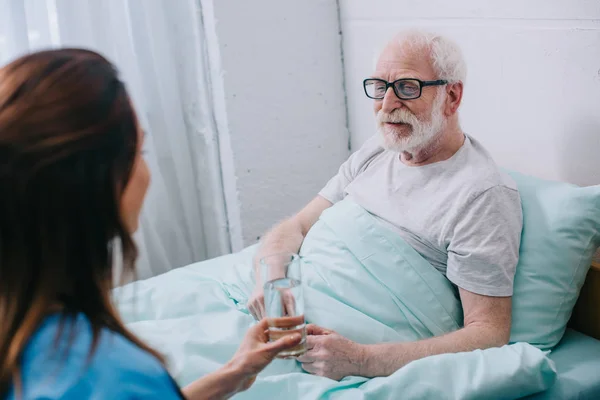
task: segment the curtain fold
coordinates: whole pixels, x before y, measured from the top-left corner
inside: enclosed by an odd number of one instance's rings
[[[152,182],[141,217],[140,229],[135,236],[140,252],[138,263],[138,278],[146,278],[186,264],[227,253],[231,250],[222,185],[218,137],[211,98],[211,87],[200,2],[193,0],[76,0],[0,0],[0,60],[2,64],[30,51],[53,47],[81,47],[96,50],[115,63],[126,83],[141,122],[146,132],[145,155],[152,173]]]

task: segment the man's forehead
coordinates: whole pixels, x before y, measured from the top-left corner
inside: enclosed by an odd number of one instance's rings
[[[412,54],[408,52],[388,52],[384,51],[379,58],[376,64],[375,75],[393,75],[397,74],[402,75],[406,73],[410,74],[411,72],[419,76],[427,79],[434,78],[434,72],[428,56],[423,54]]]

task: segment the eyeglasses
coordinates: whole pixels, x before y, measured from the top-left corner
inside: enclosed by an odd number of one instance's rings
[[[383,99],[389,87],[392,87],[396,96],[402,100],[411,100],[419,98],[421,96],[423,87],[432,86],[440,86],[449,83],[445,80],[423,81],[411,78],[399,79],[390,83],[382,79],[370,78],[363,81],[363,85],[366,96],[372,99],[379,100]]]

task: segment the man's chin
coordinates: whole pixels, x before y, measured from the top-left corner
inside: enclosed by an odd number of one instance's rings
[[[399,153],[405,151],[409,147],[411,142],[409,137],[402,137],[385,132],[380,131],[379,134],[380,143],[383,148],[387,150],[394,151]]]

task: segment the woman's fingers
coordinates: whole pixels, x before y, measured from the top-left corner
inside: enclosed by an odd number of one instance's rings
[[[265,331],[267,331],[269,327],[267,318],[263,318],[256,324],[250,329],[255,333],[257,337],[263,337]]]
[[[290,334],[292,335],[287,335],[273,342],[266,343],[264,347],[263,346],[263,351],[268,354],[270,359],[274,358],[279,353],[284,350],[291,348],[298,345],[301,341],[303,337],[299,334]]]

